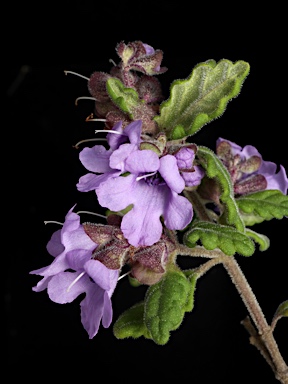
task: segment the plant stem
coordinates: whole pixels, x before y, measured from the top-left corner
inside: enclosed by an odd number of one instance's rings
[[[211,221],[211,219],[208,214],[198,194],[194,191],[190,191],[184,190],[183,194],[192,204],[193,208],[195,211],[198,217],[201,218],[202,221]]]
[[[192,256],[209,257],[213,260],[203,265],[203,273],[218,262],[212,262],[219,257],[219,261],[223,264],[240,295],[255,325],[255,329],[249,318],[242,321],[242,323],[250,335],[250,343],[256,347],[260,352],[272,369],[275,375],[275,378],[283,384],[288,384],[288,368],[280,352],[273,335],[273,327],[269,326],[261,308],[245,276],[239,266],[234,257],[228,256],[218,249],[210,251],[199,247],[189,248],[183,245],[179,245],[178,249],[181,255],[185,254],[186,247],[186,254]],[[200,220],[205,221],[211,221],[199,196],[196,191],[184,191],[184,195],[190,200],[196,213]]]
[[[250,334],[250,342],[257,347],[270,365],[274,372],[276,378],[283,384],[288,384],[288,368],[284,360],[279,351],[278,346],[274,338],[272,329],[267,322],[260,306],[253,292],[237,262],[233,257],[226,256],[222,262],[236,288],[238,291],[255,325],[257,329],[258,333],[252,331],[253,328],[247,326],[247,320],[245,325],[245,321],[242,323]]]

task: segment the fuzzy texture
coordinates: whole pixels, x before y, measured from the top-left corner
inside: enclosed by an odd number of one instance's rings
[[[263,160],[261,155],[254,146],[248,145],[241,147],[235,143],[219,137],[216,143],[217,154],[229,171],[233,181],[235,193],[242,194],[246,194],[250,192],[255,192],[261,190],[279,190],[285,195],[287,194],[288,184],[288,180],[285,169],[281,164],[278,173],[277,170],[277,165],[272,162]]]

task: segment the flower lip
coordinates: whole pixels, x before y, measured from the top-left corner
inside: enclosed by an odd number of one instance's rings
[[[109,140],[114,140],[110,147],[99,160],[105,164],[98,164],[96,169],[105,168],[109,163],[109,170],[101,175],[88,174],[79,179],[78,190],[82,191],[95,190],[100,205],[116,212],[132,207],[124,216],[121,222],[121,229],[126,239],[134,246],[151,245],[158,241],[162,233],[163,227],[160,217],[164,217],[164,224],[171,230],[182,230],[189,224],[193,216],[192,204],[184,196],[177,196],[187,187],[192,187],[200,184],[204,171],[198,166],[192,166],[195,156],[196,146],[192,144],[173,153],[162,150],[156,151],[147,145],[141,148],[141,129],[142,123],[140,119],[123,128],[119,122],[114,128],[117,132],[125,134],[127,139],[124,143],[117,141],[120,136],[109,133]],[[96,155],[99,150],[89,151],[90,162],[100,162]],[[160,142],[166,143],[161,135]]]

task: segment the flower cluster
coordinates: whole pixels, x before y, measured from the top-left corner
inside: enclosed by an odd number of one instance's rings
[[[121,211],[131,206],[129,212],[125,214],[121,223],[121,230],[130,243],[135,247],[152,245],[160,240],[163,230],[160,218],[163,217],[165,227],[171,230],[182,230],[191,222],[193,215],[192,204],[184,197],[179,194],[184,190],[185,186],[195,186],[199,185],[204,174],[203,170],[198,166],[194,167],[193,163],[195,156],[194,150],[188,146],[181,148],[173,153],[169,153],[169,149],[165,148],[165,152],[159,156],[154,150],[140,148],[142,143],[145,148],[145,143],[141,139],[142,122],[138,120],[130,124],[123,130],[121,123],[117,123],[107,138],[110,148],[106,150],[104,146],[97,145],[92,148],[84,148],[80,153],[80,160],[86,169],[95,173],[89,173],[81,177],[77,186],[78,190],[84,192],[95,190],[100,205],[114,211]],[[127,139],[128,143],[122,142]],[[116,134],[120,132],[120,137]]]
[[[287,195],[288,184],[288,180],[285,169],[281,164],[280,169],[276,174],[277,169],[277,165],[272,162],[263,160],[261,155],[255,147],[251,145],[247,145],[242,148],[235,143],[219,137],[216,144],[216,153],[230,173],[232,182],[234,187],[234,191],[236,195],[240,195],[263,190],[278,190]]]
[[[163,52],[138,41],[127,44],[120,42],[115,49],[121,61],[111,69],[110,73],[94,72],[88,80],[88,89],[95,102],[95,115],[105,122],[105,128],[99,132],[106,133],[106,144],[83,148],[79,154],[80,163],[89,172],[80,177],[76,187],[80,192],[95,192],[98,203],[107,210],[106,224],[81,222],[80,216],[71,208],[67,214],[62,228],[54,233],[47,245],[47,250],[54,258],[51,265],[29,272],[43,277],[33,289],[36,293],[46,289],[51,300],[59,304],[69,303],[85,292],[85,297],[81,302],[81,321],[90,338],[96,336],[101,320],[104,327],[110,327],[113,315],[111,299],[119,278],[127,275],[121,272],[124,266],[130,270],[127,274],[132,281],[149,286],[156,284],[173,268],[179,273],[176,258],[181,241],[177,235],[191,226],[195,222],[208,220],[209,216],[201,213],[206,210],[205,202],[210,201],[216,203],[218,211],[227,209],[221,198],[227,180],[221,183],[221,177],[211,177],[214,162],[203,157],[203,149],[188,140],[189,135],[174,140],[165,124],[179,126],[179,132],[188,132],[194,120],[185,113],[178,112],[183,105],[182,91],[178,102],[176,91],[170,102],[173,113],[166,113],[161,126],[155,119],[161,112],[160,104],[163,100],[160,83],[154,76],[165,72],[167,68],[161,66]],[[264,160],[255,147],[248,145],[243,148],[233,142],[219,138],[216,144],[215,162],[224,168],[230,179],[228,184],[233,186],[234,194],[230,199],[260,191],[275,190],[286,196],[288,185],[287,175],[282,164],[278,173],[276,164]],[[193,92],[189,89],[186,97],[195,97],[200,116],[208,116],[210,111],[207,99],[201,104],[200,92]],[[114,94],[107,85],[109,79],[115,80],[120,96]],[[203,70],[211,70],[209,64],[204,63]],[[185,101],[183,109],[187,110],[189,102]],[[194,87],[201,87],[203,82],[199,81]],[[190,87],[190,82],[184,83],[180,86]],[[223,96],[227,101],[225,84]],[[215,99],[212,104],[214,109],[216,104]],[[210,83],[216,80],[211,76]],[[175,113],[180,113],[176,120]]]

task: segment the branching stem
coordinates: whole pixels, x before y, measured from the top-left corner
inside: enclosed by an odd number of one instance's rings
[[[280,352],[277,344],[274,338],[273,333],[274,327],[269,326],[261,308],[246,278],[234,257],[225,255],[221,250],[216,249],[211,251],[199,246],[192,248],[182,245],[178,246],[179,255],[185,255],[210,258],[210,261],[199,267],[200,277],[210,268],[217,264],[222,263],[239,293],[242,300],[247,309],[250,316],[254,324],[254,326],[248,317],[241,322],[250,335],[250,343],[257,348],[270,366],[275,374],[275,378],[283,384],[288,384],[288,368]],[[207,221],[211,221],[200,198],[197,193],[193,191],[184,194],[192,203],[196,213],[200,220]]]
[[[242,323],[250,334],[250,343],[258,348],[273,370],[276,378],[283,384],[288,384],[288,368],[280,352],[277,344],[274,338],[272,329],[268,324],[260,306],[254,294],[243,273],[235,259],[232,257],[227,256],[224,260],[223,264],[240,295],[256,327],[258,332],[252,332],[253,327],[247,327],[247,319]]]
[[[212,259],[197,268],[197,273],[199,277],[203,276],[209,269],[218,264],[222,263],[239,293],[255,325],[255,328],[248,317],[241,322],[250,335],[250,343],[256,347],[260,352],[272,369],[276,378],[283,384],[288,384],[288,368],[280,352],[273,335],[273,329],[268,324],[260,306],[246,278],[234,257],[228,256],[219,250],[206,250],[204,247],[198,246],[191,248],[178,244],[178,255],[185,255],[203,257]]]

